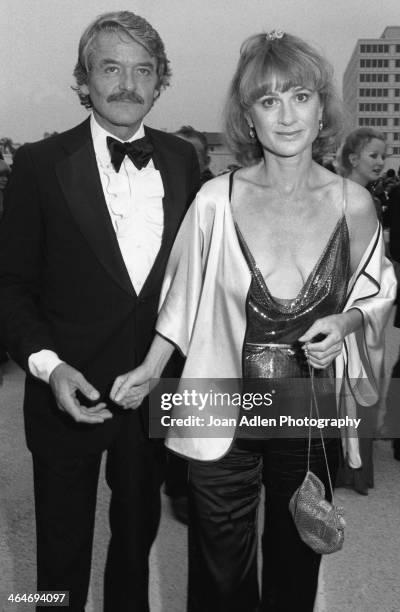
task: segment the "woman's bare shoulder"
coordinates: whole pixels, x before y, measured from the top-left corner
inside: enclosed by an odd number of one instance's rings
[[[365,188],[351,180],[345,178],[345,211],[347,224],[349,229],[350,237],[355,240],[360,241],[363,246],[367,244],[376,230],[377,222],[376,208],[371,195]]]
[[[344,179],[344,190],[346,201],[346,216],[372,215],[376,218],[374,203],[371,195],[367,189],[355,182],[349,179]]]
[[[345,187],[346,195],[346,217],[347,225],[349,230],[350,242],[351,268],[353,272],[356,270],[363,255],[377,229],[378,222],[374,202],[368,190],[353,181],[346,179]]]

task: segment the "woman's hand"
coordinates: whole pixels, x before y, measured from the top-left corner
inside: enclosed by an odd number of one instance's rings
[[[310,365],[317,369],[323,369],[329,366],[342,351],[343,341],[346,336],[360,327],[362,323],[362,316],[360,311],[356,309],[352,309],[347,312],[328,316],[317,320],[313,324],[298,340],[304,343],[303,349]],[[321,339],[317,338],[321,335]]]
[[[110,393],[110,398],[117,404],[126,409],[134,409],[139,407],[146,396],[149,392],[150,388],[150,379],[152,378],[152,374],[149,369],[145,364],[143,364],[133,370],[125,374],[118,376],[115,380]]]
[[[128,408],[133,409],[139,407],[145,397],[149,394],[150,388],[150,381],[160,377],[166,365],[174,350],[174,346],[170,341],[156,333],[148,353],[142,364],[133,370],[116,378],[113,384],[110,394],[110,398],[117,404],[126,409]]]

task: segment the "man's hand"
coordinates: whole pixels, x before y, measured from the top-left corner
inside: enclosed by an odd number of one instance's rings
[[[76,396],[76,392],[79,391],[91,401],[96,401],[99,397],[99,393],[84,377],[79,371],[70,366],[65,363],[60,363],[52,372],[50,376],[49,382],[58,406],[60,410],[69,414],[76,422],[80,423],[95,424],[102,423],[113,416],[111,412],[105,408],[106,403],[100,403],[90,408],[80,404]]]

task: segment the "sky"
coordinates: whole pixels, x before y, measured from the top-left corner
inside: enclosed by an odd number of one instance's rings
[[[63,131],[82,121],[88,114],[70,87],[73,83],[72,71],[77,59],[77,47],[82,31],[99,14],[114,10],[130,10],[144,17],[157,29],[165,44],[173,74],[171,85],[161,96],[150,113],[147,124],[160,129],[175,130],[187,123],[203,131],[220,131],[223,102],[238,58],[240,46],[244,39],[254,33],[280,28],[303,38],[318,48],[333,64],[340,93],[343,73],[358,38],[379,38],[387,25],[400,25],[400,0],[133,0],[117,3],[111,0],[0,0],[0,80],[1,86],[0,107],[0,137],[7,136],[20,143],[37,140],[43,137],[44,132]]]

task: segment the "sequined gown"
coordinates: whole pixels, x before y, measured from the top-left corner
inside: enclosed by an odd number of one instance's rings
[[[350,269],[349,234],[344,213],[337,223],[324,249],[305,283],[295,299],[279,299],[272,296],[264,279],[237,225],[236,228],[239,241],[250,270],[252,278],[246,306],[247,314],[247,326],[244,347],[244,378],[300,378],[309,376],[308,365],[298,340],[318,318],[341,312],[345,302]],[[317,370],[315,376],[326,376],[332,373],[333,365],[329,370]]]

